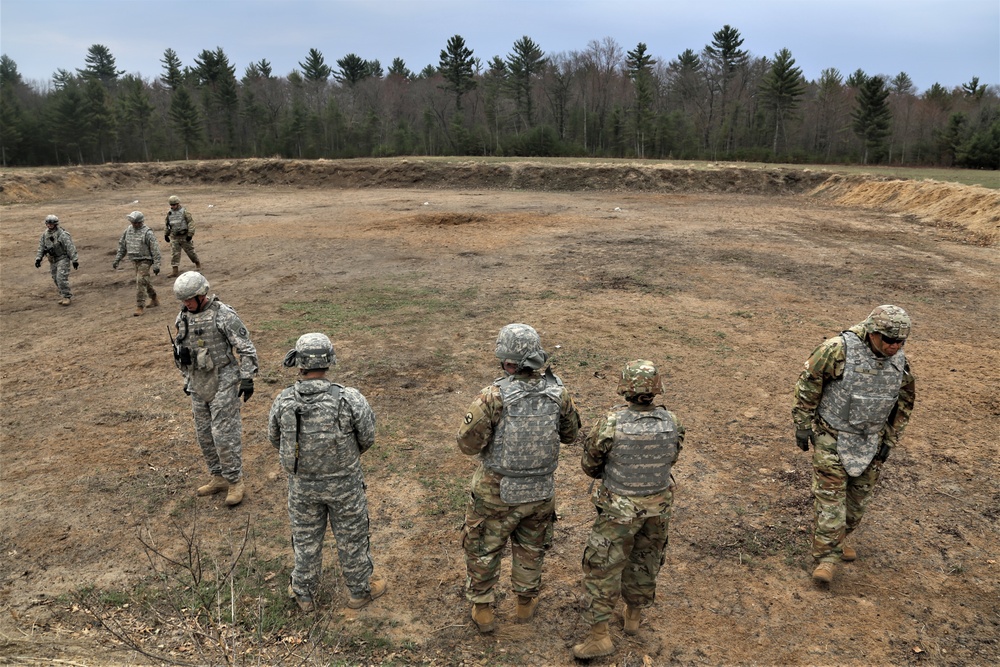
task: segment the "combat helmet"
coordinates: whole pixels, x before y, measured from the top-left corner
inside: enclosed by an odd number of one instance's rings
[[[59,220],[58,216],[49,214],[51,215],[47,215],[43,222],[46,224],[58,224]]]
[[[208,281],[203,275],[196,271],[187,271],[179,276],[175,281],[173,287],[173,291],[176,298],[181,301],[184,301],[200,295],[205,295],[209,292],[210,285]]]
[[[143,213],[139,211],[134,211],[126,216],[127,220],[131,223],[143,223],[145,219]]]
[[[629,361],[622,370],[617,390],[619,394],[628,397],[642,395],[654,396],[663,392],[662,382],[657,368],[650,360],[640,360]]]
[[[296,366],[304,370],[326,369],[336,365],[336,358],[333,344],[327,336],[321,333],[308,333],[299,337],[295,347],[286,354],[282,365],[290,368]]]
[[[517,364],[518,370],[525,368],[537,370],[543,367],[548,357],[542,348],[539,335],[536,330],[527,324],[515,323],[504,326],[500,331],[496,341],[495,356],[503,362],[511,362]]]
[[[911,327],[911,318],[902,308],[894,305],[880,305],[873,310],[865,322],[868,332],[877,333],[892,339],[904,340],[909,336]]]
[[[176,204],[180,204],[180,202],[179,197],[175,195],[171,195],[168,199],[168,204],[172,205]]]

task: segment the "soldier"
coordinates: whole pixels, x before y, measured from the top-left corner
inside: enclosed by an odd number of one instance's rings
[[[653,405],[654,396],[663,392],[659,372],[651,361],[637,360],[627,363],[621,374],[617,392],[625,397],[627,404],[616,406],[594,426],[585,443],[582,458],[583,471],[590,477],[604,479],[591,496],[598,513],[582,558],[585,588],[583,619],[591,625],[590,634],[572,649],[576,658],[585,659],[612,654],[615,649],[607,625],[619,595],[625,598],[624,628],[625,634],[637,634],[641,619],[641,609],[652,605],[656,591],[656,578],[664,559],[673,499],[672,468],[683,445],[685,430],[673,412],[660,405]]]
[[[50,270],[52,278],[61,296],[60,305],[67,306],[71,304],[72,294],[68,281],[70,263],[74,269],[79,269],[78,254],[70,234],[64,229],[59,226],[59,218],[54,215],[47,215],[44,221],[47,229],[41,235],[35,261],[35,267],[40,269],[42,258],[47,256],[50,264]]]
[[[191,396],[196,435],[212,479],[196,490],[199,497],[227,491],[225,503],[230,506],[238,505],[244,498],[245,488],[242,470],[240,397],[245,403],[254,393],[254,377],[258,369],[257,355],[247,329],[233,308],[220,301],[215,295],[207,296],[210,286],[204,275],[190,270],[180,275],[174,282],[173,293],[183,306],[175,321],[174,358],[185,379],[184,391]]]
[[[333,383],[326,377],[328,369],[337,363],[330,338],[320,333],[308,333],[299,338],[294,349],[288,352],[283,362],[286,367],[299,367],[299,377],[294,386],[286,388],[275,399],[269,412],[268,433],[270,441],[279,451],[281,464],[288,476],[288,506],[295,563],[287,593],[304,612],[313,612],[315,595],[322,572],[322,549],[328,520],[335,536],[340,562],[351,597],[347,603],[348,608],[359,609],[386,592],[387,582],[375,574],[370,550],[369,517],[360,456],[375,443],[375,416],[364,396],[356,389]]]
[[[155,276],[159,274],[161,256],[157,241],[152,231],[144,223],[144,214],[139,211],[134,211],[125,218],[131,223],[121,236],[113,267],[116,271],[121,261],[126,255],[134,263],[136,280],[136,309],[132,316],[142,316],[145,308],[147,294],[150,300],[149,307],[159,307],[158,297],[151,283],[149,273],[151,266]]]
[[[551,545],[555,517],[554,478],[561,444],[575,440],[581,420],[570,394],[549,368],[540,373],[547,360],[536,330],[525,324],[509,324],[501,329],[494,350],[505,375],[482,390],[472,403],[457,434],[458,447],[466,455],[477,455],[481,463],[472,478],[463,536],[467,570],[467,598],[473,604],[471,618],[481,634],[495,630],[493,589],[499,577],[501,555],[509,538],[512,552],[512,588],[517,595],[516,620],[523,623],[532,620],[537,606],[545,552]]]
[[[898,442],[909,420],[915,400],[915,382],[902,348],[911,330],[911,319],[901,307],[883,304],[874,309],[867,319],[821,344],[809,357],[795,387],[793,417],[796,428],[796,443],[803,452],[813,445],[813,490],[815,518],[812,551],[817,564],[812,576],[816,583],[829,584],[833,580],[836,563],[853,561],[858,556],[854,548],[844,544],[845,538],[858,527],[891,450]]]
[[[171,247],[171,277],[177,277],[179,273],[179,265],[182,248],[194,265],[195,269],[200,271],[201,267],[199,259],[193,245],[193,239],[195,228],[193,217],[188,210],[180,206],[180,199],[172,194],[168,199],[170,209],[166,216],[164,239]]]

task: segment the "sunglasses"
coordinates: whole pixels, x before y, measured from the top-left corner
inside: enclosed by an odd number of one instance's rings
[[[901,345],[905,343],[906,338],[894,338],[887,336],[883,334],[881,337],[883,343],[888,346],[897,345]]]

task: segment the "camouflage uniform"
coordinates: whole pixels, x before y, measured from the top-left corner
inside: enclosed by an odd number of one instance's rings
[[[867,320],[818,346],[809,357],[795,387],[793,419],[798,429],[813,429],[813,488],[815,517],[812,552],[816,561],[834,563],[841,561],[844,538],[859,526],[884,464],[875,456],[880,446],[895,447],[910,418],[915,398],[915,381],[901,347],[892,357],[881,357],[873,351],[867,337],[872,329]],[[877,390],[887,402],[883,411],[887,416],[878,423],[859,429],[853,428],[829,406],[831,391],[839,391],[838,384],[845,381],[845,370],[856,369],[855,375],[873,378],[887,374],[891,376],[886,382],[895,383]],[[841,425],[840,430],[831,424],[831,420]],[[848,365],[849,355],[854,361]]]
[[[613,408],[591,431],[585,443],[581,462],[584,472],[591,477],[604,479],[591,495],[597,514],[582,559],[585,592],[583,618],[592,625],[609,621],[620,593],[631,608],[640,609],[651,605],[655,599],[656,579],[663,562],[668,539],[667,532],[672,509],[673,493],[670,471],[683,445],[685,430],[674,414],[661,406],[632,404]]]
[[[373,445],[375,437],[375,416],[366,399],[358,390],[334,384],[325,379],[300,380],[277,396],[270,409],[268,434],[271,444],[279,450],[281,463],[288,476],[288,506],[295,562],[292,574],[292,587],[296,595],[308,599],[312,598],[318,586],[322,570],[322,548],[328,520],[333,531],[346,584],[355,599],[369,595],[373,567],[369,538],[369,518],[360,455]]]
[[[239,393],[241,381],[253,379],[258,369],[257,355],[247,329],[235,311],[212,294],[197,314],[182,308],[175,321],[177,350],[188,363],[180,362],[180,368],[185,380],[185,390],[191,396],[196,435],[210,473],[214,476],[220,475],[233,485],[242,477],[241,437],[242,433]],[[240,355],[239,363],[236,362],[234,351]]]
[[[35,260],[37,265],[43,257],[47,257],[50,264],[50,272],[53,280],[61,296],[65,299],[72,299],[72,293],[68,281],[71,263],[78,263],[78,254],[70,234],[64,229],[58,226],[51,230],[47,230],[41,234]]]
[[[580,425],[580,418],[571,396],[554,375],[526,368],[513,375],[499,379],[481,391],[472,404],[457,435],[458,446],[464,454],[478,456],[482,462],[472,479],[463,535],[467,569],[467,598],[476,605],[494,602],[494,586],[498,580],[502,552],[509,538],[512,551],[512,588],[520,597],[531,598],[538,596],[545,552],[551,546],[555,508],[553,474],[558,461],[559,443],[570,443],[576,438]],[[539,421],[519,413],[518,405],[534,405],[547,414]],[[534,468],[528,473],[522,464]]]
[[[183,207],[172,209],[167,213],[165,223],[165,236],[171,247],[171,266],[175,268],[179,266],[182,249],[196,267],[200,269],[200,261],[194,249],[193,238],[195,231],[195,225],[192,214]]]
[[[159,272],[161,258],[159,246],[151,229],[144,224],[137,229],[130,224],[120,238],[117,252],[113,265],[116,269],[124,256],[134,263],[136,282],[136,306],[141,309],[145,307],[147,294],[150,300],[158,298],[150,279],[150,269]]]

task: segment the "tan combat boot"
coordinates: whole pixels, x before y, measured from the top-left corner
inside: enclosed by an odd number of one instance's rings
[[[539,602],[539,597],[527,597],[519,595],[516,608],[516,622],[521,623],[526,623],[532,620]]]
[[[179,268],[177,265],[173,265],[170,277],[178,277],[179,275]]]
[[[139,317],[143,315],[144,310],[144,306],[137,306],[133,314],[134,317]]]
[[[209,483],[199,487],[197,490],[197,496],[206,496],[225,491],[229,488],[228,482],[220,475],[215,475]]]
[[[827,584],[831,583],[834,577],[835,567],[833,563],[827,562],[821,562],[815,569],[812,576],[815,583]]]
[[[147,307],[158,307],[160,304],[158,298],[158,296],[153,296]]]
[[[847,545],[843,545],[842,550],[841,560],[845,562],[851,562],[857,559],[857,551],[852,547]]]
[[[380,576],[373,573],[369,581],[370,587],[369,593],[361,597],[351,597],[348,601],[347,606],[352,609],[359,609],[364,607],[371,601],[380,597],[387,591],[387,583],[385,579]]]
[[[487,603],[475,603],[472,608],[471,617],[479,632],[484,634],[493,632],[496,626],[494,615],[491,604]]]
[[[638,633],[641,620],[641,609],[626,605],[625,611],[623,619],[624,632],[629,635],[634,635]]]
[[[235,506],[241,503],[244,497],[245,487],[243,478],[242,477],[235,483],[229,485],[227,495],[224,503],[229,506]]]
[[[575,645],[572,650],[574,656],[578,659],[588,659],[612,654],[615,650],[610,636],[607,622],[605,621],[593,625],[589,634],[582,643]]]
[[[291,584],[290,583],[287,590],[289,598],[295,600],[300,610],[306,613],[314,612],[315,608],[315,604],[310,596],[301,596],[296,594]]]
[[[59,305],[65,306],[69,306],[71,302],[71,298],[70,297],[66,297],[64,298],[63,298],[59,301]]]

